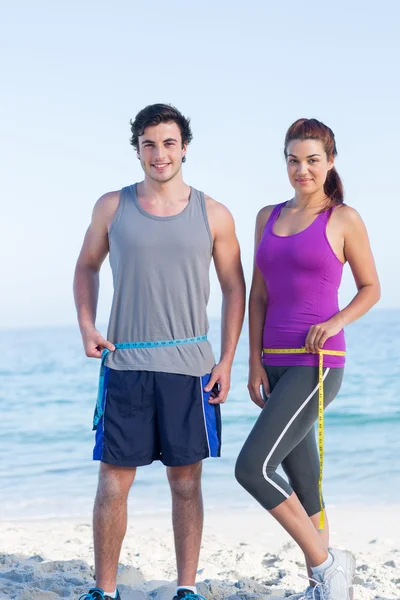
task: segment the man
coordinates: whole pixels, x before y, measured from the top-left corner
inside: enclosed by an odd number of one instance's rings
[[[184,183],[181,169],[192,137],[189,120],[171,105],[156,104],[141,110],[131,124],[132,142],[145,175],[142,182],[102,196],[96,204],[77,264],[74,283],[75,303],[86,356],[102,358],[101,378],[94,422],[96,433],[94,460],[100,460],[99,484],[94,507],[94,539],[96,586],[82,597],[87,600],[120,598],[116,585],[117,565],[127,523],[127,496],[135,477],[136,468],[160,459],[165,464],[172,495],[173,521],[178,577],[177,599],[196,594],[195,581],[200,548],[203,520],[201,485],[202,459],[220,455],[220,404],[225,401],[229,390],[231,367],[244,316],[245,287],[233,217],[223,205]],[[209,268],[212,256],[223,293],[221,357],[217,365],[207,338],[208,324],[206,310],[209,294]],[[95,328],[100,266],[109,251],[114,282],[114,293],[107,340]]]

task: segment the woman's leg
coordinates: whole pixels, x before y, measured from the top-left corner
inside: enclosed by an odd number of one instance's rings
[[[291,453],[283,460],[282,465],[284,471],[288,478],[290,484],[300,501],[306,511],[325,546],[327,550],[329,546],[329,525],[326,510],[324,510],[324,519],[325,523],[323,531],[319,532],[320,516],[320,504],[318,484],[319,480],[319,457],[316,440],[314,425],[305,437]],[[307,574],[312,577],[312,572],[311,567],[306,559]],[[309,585],[313,585],[311,581]]]
[[[300,443],[309,432],[318,417],[318,369],[314,367],[268,367],[267,371],[270,379],[276,377],[276,370],[280,370],[280,376],[267,401],[237,460],[236,476],[240,484],[275,517],[298,544],[303,551],[309,564],[314,567],[325,561],[328,555],[325,543],[316,530],[313,523],[293,489],[275,470]],[[342,369],[324,369],[325,406],[330,403],[339,390],[343,373]],[[307,465],[303,465],[305,479],[307,474]]]

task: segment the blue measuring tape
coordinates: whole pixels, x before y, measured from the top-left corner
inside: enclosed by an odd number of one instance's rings
[[[172,340],[149,342],[134,342],[118,343],[114,344],[116,350],[148,348],[162,347],[175,346],[196,343],[207,341],[207,335],[190,338],[187,338]],[[104,349],[102,353],[100,369],[97,400],[93,422],[93,430],[96,430],[99,422],[103,415],[103,402],[105,390],[105,364],[107,357],[111,352],[109,349]]]

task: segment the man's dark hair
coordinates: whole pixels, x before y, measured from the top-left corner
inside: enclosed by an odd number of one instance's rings
[[[193,137],[190,126],[190,120],[182,115],[173,105],[163,104],[155,104],[147,106],[137,114],[134,121],[130,121],[132,135],[130,142],[137,152],[138,148],[138,139],[144,132],[147,127],[157,125],[161,123],[174,122],[179,126],[182,139],[182,146],[190,143]],[[187,157],[183,157],[183,163]]]

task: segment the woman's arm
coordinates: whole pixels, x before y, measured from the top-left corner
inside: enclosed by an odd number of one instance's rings
[[[308,352],[316,352],[323,347],[326,340],[335,335],[347,325],[358,319],[371,309],[373,305],[377,303],[380,298],[380,285],[366,228],[364,223],[356,210],[347,206],[335,211],[342,228],[344,244],[344,255],[351,268],[358,292],[350,303],[333,317],[324,323],[312,326],[308,334],[305,345]]]
[[[365,225],[357,211],[349,207],[345,207],[343,212],[344,228],[344,251],[345,257],[351,268],[358,292],[351,302],[339,313],[342,318],[342,326],[346,326],[361,317],[377,303],[381,296],[380,284],[367,232]]]
[[[265,282],[261,273],[256,265],[255,258],[258,246],[260,242],[265,225],[273,209],[273,206],[266,206],[257,215],[255,231],[254,258],[253,276],[249,300],[249,373],[248,388],[252,401],[262,408],[264,405],[264,400],[261,393],[261,385],[264,389],[264,394],[269,395],[269,384],[267,375],[262,362],[262,341],[267,302],[267,294]]]

